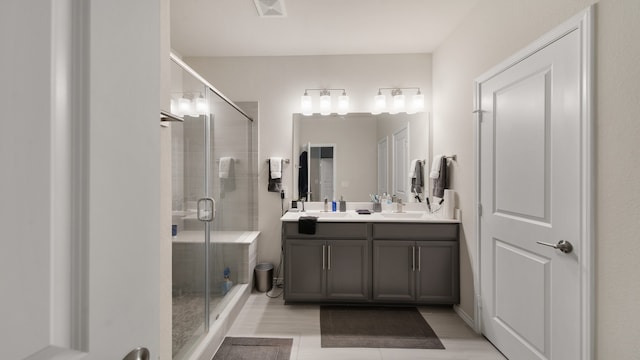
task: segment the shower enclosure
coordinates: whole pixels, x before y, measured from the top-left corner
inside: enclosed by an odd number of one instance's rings
[[[257,143],[253,120],[247,113],[257,113],[257,105],[253,103],[232,104],[180,60],[172,56],[172,113],[182,117],[184,122],[171,122],[172,162],[172,346],[173,359],[187,359],[193,350],[203,339],[240,285],[250,283],[247,254],[243,241],[257,229],[257,152]]]

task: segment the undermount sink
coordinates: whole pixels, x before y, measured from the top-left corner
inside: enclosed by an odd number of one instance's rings
[[[308,212],[301,212],[300,215],[303,216],[315,216],[321,218],[343,218],[348,216],[348,212],[326,212],[322,211],[320,212],[314,211],[316,212],[312,212],[306,211]]]
[[[398,213],[394,212],[389,212],[391,213],[379,213],[382,217],[393,218],[419,218],[421,217],[425,214],[421,212],[402,212]]]

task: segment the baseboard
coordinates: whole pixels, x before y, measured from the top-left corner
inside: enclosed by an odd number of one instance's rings
[[[475,331],[477,331],[475,326],[475,322],[473,318],[466,313],[459,305],[454,305],[453,308],[456,313],[469,327]]]

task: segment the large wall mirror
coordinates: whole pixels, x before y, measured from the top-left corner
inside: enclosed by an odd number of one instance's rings
[[[293,161],[292,172],[294,200],[304,198],[308,201],[338,200],[341,196],[347,201],[370,201],[370,194],[393,193],[407,202],[416,201],[411,191],[410,165],[414,159],[425,161],[424,166],[428,170],[429,160],[429,122],[427,113],[407,114],[386,114],[374,115],[366,113],[352,113],[347,115],[335,115],[323,116],[319,115],[305,116],[298,114],[293,114]]]

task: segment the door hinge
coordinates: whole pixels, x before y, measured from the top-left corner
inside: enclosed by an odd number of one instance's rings
[[[478,216],[482,216],[483,208],[482,209],[482,204],[478,204]]]

